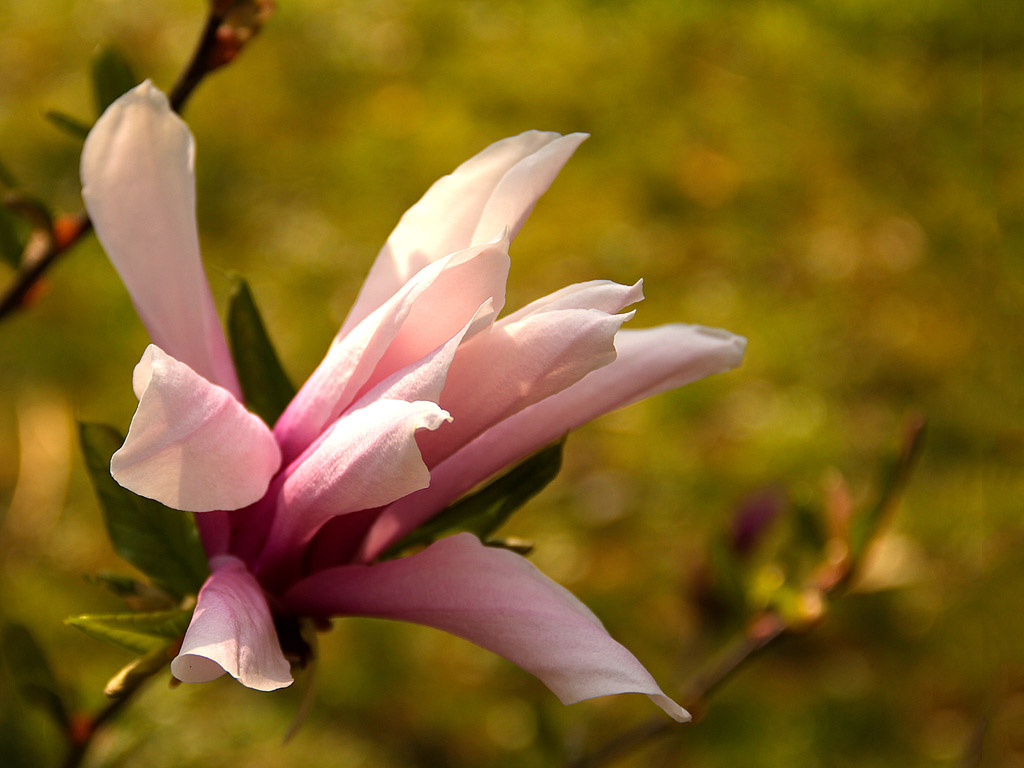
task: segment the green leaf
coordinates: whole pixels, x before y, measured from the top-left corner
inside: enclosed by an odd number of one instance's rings
[[[295,389],[283,369],[271,343],[249,287],[245,280],[236,276],[230,298],[227,322],[230,345],[247,407],[262,418],[269,425],[273,425],[295,394]]]
[[[144,613],[105,614],[77,616],[66,619],[65,624],[75,627],[93,637],[140,654],[145,654],[165,648],[170,642],[182,636],[187,629],[193,612],[193,609],[173,609],[175,610]]]
[[[111,698],[118,698],[137,688],[148,679],[161,672],[170,662],[176,654],[179,644],[177,641],[165,644],[135,659],[120,670],[109,680],[104,689],[104,694]]]
[[[382,554],[382,560],[395,557],[409,548],[428,544],[444,536],[462,531],[469,531],[486,540],[515,512],[550,483],[560,471],[565,438],[541,450],[483,488],[448,507],[424,525],[413,531]],[[493,545],[502,546],[496,539]]]
[[[16,270],[19,266],[24,248],[24,244],[19,236],[14,219],[4,207],[0,206],[0,259]]]
[[[14,188],[18,186],[17,180],[7,166],[0,160],[0,184],[9,188]]]
[[[15,686],[22,696],[45,709],[59,726],[66,731],[69,723],[68,708],[64,700],[62,691],[50,666],[45,653],[32,634],[25,626],[10,622],[3,627],[2,650]]]
[[[99,49],[93,59],[92,66],[92,73],[93,93],[97,116],[101,115],[109,105],[139,82],[126,59],[117,49],[111,46],[104,46]]]
[[[116,430],[108,426],[82,423],[80,427],[80,438],[87,467],[102,509],[109,537],[118,554],[153,579],[156,584],[177,598],[196,593],[209,573],[208,567],[192,515],[168,508],[155,501],[138,496],[117,484],[109,474],[109,458],[122,444],[123,438]]]
[[[84,140],[91,129],[91,126],[80,120],[68,114],[55,110],[49,110],[44,113],[46,118],[57,128],[68,135],[79,140]]]
[[[824,550],[828,538],[823,519],[823,515],[818,508],[809,503],[797,502],[792,506],[793,522],[795,536],[800,545],[805,549],[818,554]]]

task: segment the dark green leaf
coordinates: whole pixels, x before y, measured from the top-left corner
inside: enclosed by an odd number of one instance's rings
[[[103,614],[78,616],[66,619],[65,623],[79,629],[88,635],[140,654],[145,654],[164,648],[172,641],[182,636],[187,629],[193,612],[191,609],[173,609],[175,610],[146,613]]]
[[[68,708],[65,703],[61,689],[54,675],[44,652],[29,630],[20,624],[8,623],[3,628],[2,650],[14,684],[21,695],[45,709],[64,731],[68,728]]]
[[[31,226],[49,233],[53,231],[53,215],[46,203],[37,198],[17,191],[5,193],[2,204],[9,210],[28,222]]]
[[[125,57],[115,47],[107,46],[99,49],[93,59],[92,70],[93,93],[97,116],[103,113],[107,107],[123,94],[139,83]]]
[[[883,471],[883,481],[882,490],[876,503],[872,506],[853,515],[850,528],[850,555],[853,563],[858,564],[872,541],[893,512],[908,481],[921,449],[924,433],[924,422],[918,418],[909,425],[903,444],[897,456],[886,460]]]
[[[273,425],[295,394],[295,389],[286,375],[273,348],[249,287],[244,279],[236,277],[230,298],[227,321],[230,344],[247,407],[262,418],[268,425]]]
[[[167,508],[158,502],[138,496],[118,485],[110,475],[109,466],[110,456],[122,445],[123,437],[111,427],[93,424],[80,424],[80,437],[87,468],[102,508],[109,537],[117,553],[152,578],[156,584],[177,598],[197,592],[208,574],[206,558],[200,543],[192,515]]]
[[[470,531],[485,540],[493,533],[516,511],[551,482],[560,471],[565,437],[527,459],[504,475],[493,481],[480,490],[448,507],[424,525],[413,531],[386,551],[382,557],[386,559],[396,556],[408,548],[428,544],[444,536],[461,531]]]
[[[4,163],[0,160],[0,184],[1,184],[9,188],[14,188],[18,186],[17,180]]]
[[[797,540],[803,547],[815,553],[819,553],[823,551],[828,538],[823,519],[823,515],[817,507],[807,503],[797,502],[792,508],[794,531]]]
[[[0,260],[14,268],[19,267],[24,248],[24,244],[19,236],[14,219],[4,207],[0,206]]]
[[[45,113],[45,117],[57,128],[68,135],[79,140],[84,140],[91,129],[91,126],[80,120],[65,113],[55,110],[49,110]]]

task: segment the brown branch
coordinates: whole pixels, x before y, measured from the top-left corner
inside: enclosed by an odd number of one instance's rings
[[[37,230],[29,240],[22,255],[21,265],[14,278],[0,296],[0,319],[22,307],[30,293],[44,274],[58,258],[90,231],[92,227],[88,215],[83,211],[75,215],[56,218],[49,232],[45,230]]]
[[[925,421],[921,416],[914,416],[908,423],[899,455],[891,467],[879,500],[871,514],[871,527],[862,546],[854,553],[844,541],[832,554],[826,554],[815,575],[812,591],[819,600],[806,614],[788,620],[769,608],[757,613],[745,629],[688,687],[682,703],[697,723],[704,717],[708,698],[753,658],[781,637],[805,629],[822,617],[820,605],[841,595],[851,586],[862,567],[865,554],[884,527],[889,523],[922,449]],[[570,764],[572,768],[599,768],[675,730],[678,724],[661,716],[655,716],[609,741],[602,747]],[[969,766],[977,750],[967,750],[963,763]],[[983,736],[985,723],[981,722],[974,738],[979,744]]]
[[[266,0],[211,0],[206,21],[189,63],[174,86],[169,97],[172,109],[180,114],[194,90],[210,73],[233,60],[257,31],[274,7]],[[92,229],[88,214],[82,211],[76,214],[58,217],[48,229],[36,229],[26,245],[17,271],[9,284],[0,294],[0,321],[25,306],[33,291],[48,270]],[[236,20],[228,18],[233,14],[240,17]]]
[[[791,628],[779,615],[766,611],[757,616],[730,646],[694,679],[683,699],[684,707],[694,716],[694,722],[699,722],[705,714],[708,699],[715,692],[751,659]],[[661,716],[655,716],[616,737],[594,752],[572,763],[570,768],[597,768],[608,764],[659,738],[667,735],[677,728],[678,724]]]

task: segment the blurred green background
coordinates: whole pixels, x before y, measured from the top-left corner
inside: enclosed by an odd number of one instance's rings
[[[438,177],[494,140],[531,128],[591,133],[514,243],[509,307],[582,279],[646,280],[634,328],[677,320],[724,327],[750,338],[743,367],[605,418],[570,437],[563,474],[503,530],[538,541],[533,562],[585,600],[671,694],[678,693],[737,623],[707,609],[708,553],[721,549],[743,500],[768,492],[791,506],[818,503],[845,482],[856,506],[878,494],[879,468],[912,413],[927,415],[930,428],[921,463],[860,591],[831,606],[821,626],[770,649],[717,695],[706,717],[620,762],[631,766],[1024,766],[1024,379],[1022,217],[1024,210],[1024,4],[936,0],[673,0],[474,2],[280,0],[278,11],[240,59],[202,84],[185,112],[198,143],[199,220],[206,263],[221,308],[234,270],[248,277],[289,373],[300,382],[320,360],[376,252],[401,213]],[[227,680],[170,690],[161,677],[96,744],[91,765],[204,766],[541,766],[561,764],[656,713],[643,696],[614,697],[564,708],[540,683],[502,660],[433,629],[349,619],[324,636],[315,704],[307,725],[286,748],[280,744],[301,692],[256,693]],[[119,602],[82,578],[103,568],[129,572],[107,545],[73,432],[76,418],[127,426],[135,405],[129,376],[147,341],[126,294],[93,237],[51,271],[28,308],[0,325],[0,617],[32,627],[73,697],[87,710],[102,705],[102,684],[131,657],[61,625],[68,614],[118,609]],[[193,48],[205,12],[201,0],[5,0],[0,3],[0,157],[26,189],[65,211],[78,211],[77,144],[43,120],[48,108],[90,119],[89,61],[97,45],[119,46],[139,74],[168,89]],[[0,751],[15,765],[58,765],[61,743],[47,718],[17,698],[0,672]],[[785,512],[751,572],[760,585],[780,571],[768,562],[787,525]]]

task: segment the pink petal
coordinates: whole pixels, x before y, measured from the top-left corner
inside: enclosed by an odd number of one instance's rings
[[[280,492],[273,524],[261,562],[264,566],[287,556],[301,553],[301,548],[329,518],[360,510],[380,507],[428,485],[430,476],[421,458],[414,434],[421,429],[434,430],[451,417],[434,403],[423,401],[378,400],[342,416],[315,446],[291,468]]]
[[[382,513],[365,540],[360,560],[372,560],[388,547],[479,483],[596,417],[659,393],[735,367],[741,362],[745,346],[743,338],[721,330],[676,324],[641,330],[622,330],[615,337],[617,356],[613,363],[591,373],[569,388],[521,411],[485,432],[432,470],[430,486],[391,505]]]
[[[212,574],[199,592],[197,605],[178,656],[171,663],[171,671],[175,678],[186,683],[210,682],[226,672],[247,687],[263,691],[275,690],[292,684],[290,667],[282,652],[267,602],[259,585],[241,561],[229,555],[222,555],[211,560]]]
[[[361,395],[352,408],[358,408],[376,400],[386,399],[407,401],[426,400],[435,403],[439,402],[451,364],[460,345],[470,332],[483,320],[488,320],[494,316],[493,305],[490,299],[481,305],[477,312],[464,327],[442,344],[423,357],[391,375]]]
[[[172,112],[164,95],[147,80],[115,101],[99,119],[85,142],[81,162],[82,194],[97,235],[124,283],[153,342],[208,380],[242,396],[201,262],[195,216],[194,149],[192,137],[185,123]]]
[[[149,345],[134,372],[133,386],[140,401],[124,444],[111,459],[111,474],[123,487],[176,509],[197,512],[240,508],[260,499],[280,464],[280,453],[272,433],[258,417],[246,411],[230,392],[210,382],[154,345]]]
[[[642,280],[630,286],[620,284],[606,280],[596,280],[568,286],[537,300],[501,319],[501,324],[507,325],[521,320],[531,315],[557,310],[578,309],[595,309],[611,314],[619,312],[625,307],[643,300]]]
[[[458,350],[450,368],[440,404],[453,415],[453,422],[433,435],[424,436],[421,444],[427,465],[432,467],[459,449],[483,431],[516,412],[569,386],[590,372],[613,361],[615,357],[614,337],[619,328],[633,314],[613,315],[595,309],[567,309],[539,312],[510,323],[501,322],[463,344]]]
[[[569,592],[547,578],[525,559],[505,550],[485,547],[471,534],[459,534],[437,542],[417,555],[368,566],[340,566],[316,573],[296,584],[285,594],[284,603],[299,614],[319,616],[354,615],[398,619],[426,625],[455,634],[502,656],[537,676],[566,704],[604,695],[632,692],[644,693],[678,722],[689,720],[689,715],[663,693],[654,680],[632,654],[610,636],[593,613]]]
[[[452,254],[427,266],[406,283],[403,288],[346,335],[337,337],[324,359],[286,409],[275,426],[275,433],[288,462],[303,452],[362,392],[430,353],[472,322],[467,335],[487,326],[503,304],[509,262],[507,253],[508,239],[503,239]],[[489,301],[491,311],[480,314],[481,305]]]
[[[405,213],[378,256],[341,331],[344,335],[396,292],[413,275],[429,263],[448,254],[497,237],[506,226],[514,237],[536,203],[586,135],[576,134],[567,135],[530,131],[495,143],[457,168],[453,173],[438,180],[416,204]]]

